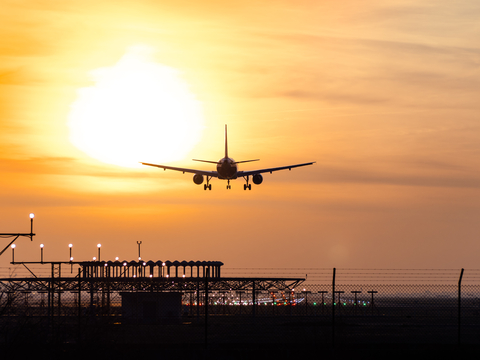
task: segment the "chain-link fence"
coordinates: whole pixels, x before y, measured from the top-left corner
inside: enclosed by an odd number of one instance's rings
[[[36,277],[3,279],[0,284],[0,346],[13,346],[20,344],[68,343],[83,344],[154,344],[177,345],[280,344],[311,345],[356,344],[480,344],[480,284],[476,284],[480,270],[467,270],[461,281],[460,270],[415,271],[411,270],[326,270],[308,273],[307,279],[324,278],[324,284],[315,284],[310,280],[294,283],[294,288],[272,276],[259,278],[242,277],[187,279],[183,278],[155,279],[138,278],[132,279],[85,279],[80,276],[69,278],[40,278]]]

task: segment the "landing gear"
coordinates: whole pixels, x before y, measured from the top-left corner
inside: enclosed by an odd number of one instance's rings
[[[206,176],[206,182],[208,183],[204,184],[204,190],[208,190],[206,189],[210,190],[212,189],[212,185],[210,184],[209,183],[209,182],[212,177]]]
[[[245,181],[246,179],[246,184],[244,184],[244,190],[251,190],[251,184],[249,184],[249,176],[247,175],[248,176],[244,176]]]
[[[230,189],[231,189],[230,180],[227,180],[227,187],[225,188]]]

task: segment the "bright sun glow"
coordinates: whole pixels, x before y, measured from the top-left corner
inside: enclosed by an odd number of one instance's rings
[[[182,159],[199,142],[203,125],[203,117],[200,103],[190,91],[187,84],[179,77],[179,71],[152,61],[152,48],[144,46],[137,46],[129,49],[117,63],[111,67],[97,69],[91,72],[95,86],[79,89],[77,99],[72,105],[69,117],[70,139],[75,146],[92,157],[106,163],[129,167],[140,167],[139,162],[165,162]]]

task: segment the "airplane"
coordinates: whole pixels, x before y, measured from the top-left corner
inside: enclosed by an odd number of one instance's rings
[[[243,171],[238,171],[238,164],[249,162],[258,161],[259,159],[252,160],[236,161],[228,156],[227,125],[225,125],[225,156],[218,161],[213,161],[193,159],[191,160],[196,161],[216,164],[217,171],[209,171],[194,169],[182,168],[141,162],[141,164],[160,168],[167,170],[171,170],[183,172],[194,173],[193,180],[194,184],[201,185],[206,178],[206,184],[204,184],[204,190],[211,190],[212,188],[210,181],[213,177],[224,180],[227,180],[227,189],[231,189],[230,180],[234,180],[240,177],[245,178],[244,190],[251,190],[250,175],[254,184],[259,185],[263,182],[263,177],[260,173],[264,173],[295,168],[314,164],[316,162],[311,162],[272,168]]]

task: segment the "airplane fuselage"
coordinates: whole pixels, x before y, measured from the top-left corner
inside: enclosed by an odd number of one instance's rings
[[[218,161],[217,166],[218,178],[221,179],[236,179],[237,177],[238,168],[237,163],[233,159],[228,157],[224,157]]]

